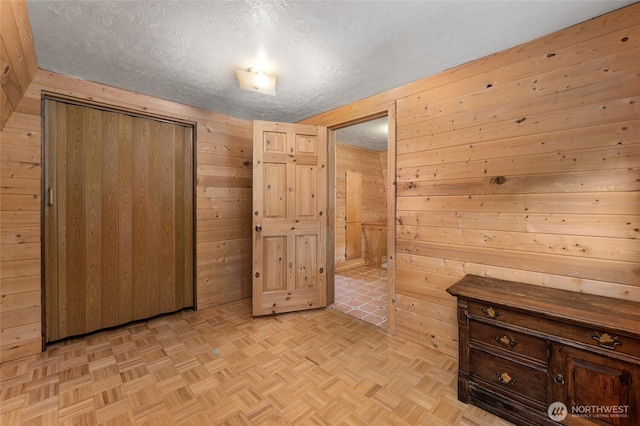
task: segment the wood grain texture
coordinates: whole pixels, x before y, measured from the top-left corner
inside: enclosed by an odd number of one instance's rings
[[[386,151],[380,152],[337,142],[336,147],[336,259],[336,267],[341,268],[348,267],[367,258],[369,251],[369,241],[366,234],[356,229],[362,225],[349,225],[349,222],[387,222],[387,182],[384,178],[386,172],[383,168],[381,157],[386,157]],[[359,183],[356,182],[355,194],[349,193],[348,179],[351,172],[361,175]],[[349,204],[360,205],[360,214],[353,218],[358,220],[349,220]],[[348,244],[348,231],[360,239],[359,245],[354,245],[349,251]],[[348,254],[358,248],[360,249],[360,254],[356,251],[354,256]],[[386,242],[385,240],[383,250],[386,256]]]
[[[3,2],[0,6],[0,67],[2,73],[0,83],[1,83],[2,107],[0,114],[0,130],[2,130],[13,112],[17,109],[36,73],[37,69],[35,50],[32,38],[30,24],[28,19],[26,2],[22,0]]]
[[[250,301],[246,299],[194,312],[185,311],[56,345],[46,352],[1,365],[3,397],[0,419],[1,424],[127,424],[330,425],[345,424],[364,425],[385,424],[401,426],[420,425],[464,425],[509,426],[507,422],[474,406],[458,402],[456,398],[457,359],[395,336],[390,336],[379,328],[332,309],[287,314],[274,318],[252,318]]]
[[[362,231],[363,209],[363,202],[362,204],[363,192],[362,173],[347,169],[346,172],[345,191],[346,195],[345,199],[346,209],[345,222],[346,220],[346,237],[345,260],[361,259],[363,254],[363,235]]]
[[[44,258],[46,303],[45,316],[52,333],[44,333],[49,342],[193,306],[193,270],[184,267],[193,263],[193,217],[192,213],[193,187],[184,183],[193,181],[192,159],[183,156],[192,152],[192,139],[186,139],[185,126],[46,98],[45,105],[46,136],[44,140],[47,174],[45,181],[46,191],[44,234],[48,243]],[[12,258],[32,258],[38,256],[31,245],[20,244]],[[60,245],[59,233],[64,233],[68,238]],[[136,180],[132,179],[132,166],[137,165]],[[132,277],[131,267],[137,265],[136,276]],[[131,247],[134,238],[138,243],[133,251]],[[68,219],[62,222],[57,220],[58,216]]]
[[[326,307],[327,257],[326,233],[327,227],[327,132],[325,128],[272,122],[253,121],[254,162],[253,219],[253,275],[252,294],[253,314],[257,316]]]
[[[330,126],[363,116],[394,100],[397,105],[397,199],[396,231],[397,257],[397,332],[452,354],[457,354],[455,320],[451,318],[451,299],[443,290],[468,273],[623,299],[640,300],[640,279],[638,209],[638,158],[638,99],[640,92],[638,53],[640,34],[640,6],[636,4],[544,37],[308,119],[303,123]]]
[[[189,260],[183,269],[192,271],[192,279],[197,288],[199,308],[225,303],[249,296],[251,291],[250,269],[251,265],[250,225],[251,219],[251,123],[246,121],[110,87],[94,84],[39,70],[36,77],[2,131],[0,144],[3,207],[0,213],[0,230],[3,236],[3,252],[15,252],[20,258],[2,260],[2,294],[32,291],[38,308],[25,306],[3,314],[3,323],[8,325],[2,336],[0,358],[3,362],[40,351],[42,342],[39,286],[18,287],[18,283],[37,283],[40,279],[40,255],[34,251],[30,254],[18,248],[24,238],[17,236],[27,233],[40,234],[41,137],[40,100],[43,91],[166,118],[170,117],[197,124],[196,143],[192,151],[186,153],[198,174],[195,182],[181,182],[196,193],[195,203],[185,203],[185,214],[196,217],[197,223],[204,222],[203,232],[196,232],[193,239],[184,243],[203,253],[214,243],[219,254],[212,259],[203,255],[197,256],[197,266]],[[119,146],[110,148],[118,151],[113,163],[131,172],[119,174],[116,197],[120,202],[119,221],[136,217],[133,204],[134,194],[129,188],[140,168],[135,165],[131,142],[134,132],[133,117],[128,124],[120,126]],[[118,322],[132,321],[134,309],[132,304],[136,270],[130,256],[135,252],[136,240],[119,237],[117,271],[120,281],[129,283],[129,287],[120,287]],[[102,169],[101,178],[110,188],[117,183]],[[132,230],[121,227],[117,230],[120,236],[132,235]],[[57,238],[67,241],[67,231],[61,228]],[[58,297],[66,297],[67,288],[61,287]],[[188,303],[194,303],[194,293],[186,295]],[[227,227],[229,219],[238,220],[237,224]],[[68,265],[58,262],[58,267],[65,271]],[[195,279],[195,273],[203,273],[203,279]],[[103,204],[102,215],[110,215]],[[193,284],[185,282],[185,288]],[[25,328],[31,332],[19,332]],[[103,227],[103,248],[105,243]]]
[[[556,424],[548,419],[546,408],[554,402],[560,401],[570,406],[594,404],[600,400],[609,405],[629,406],[627,415],[605,423],[620,425],[636,425],[640,419],[640,413],[630,407],[640,398],[638,380],[640,373],[640,305],[636,302],[573,292],[472,275],[467,276],[446,290],[457,299],[457,314],[460,348],[458,386],[458,400],[472,403],[518,424]],[[576,423],[570,418],[569,424],[592,424],[589,418],[578,418]],[[505,399],[518,402],[506,410],[501,402]],[[600,391],[607,388],[605,395]]]

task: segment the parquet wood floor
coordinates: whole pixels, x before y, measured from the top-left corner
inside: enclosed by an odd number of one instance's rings
[[[0,425],[42,425],[63,424],[86,425],[422,425],[504,425],[508,423],[475,407],[460,403],[456,397],[457,360],[401,338],[389,336],[381,329],[333,309],[325,309],[257,318],[251,316],[249,299],[199,311],[184,311],[53,345],[44,353],[0,366]]]

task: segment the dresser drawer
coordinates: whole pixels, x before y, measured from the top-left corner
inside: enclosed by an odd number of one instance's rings
[[[617,334],[612,331],[605,330],[595,327],[591,328],[579,325],[559,321],[528,313],[515,311],[501,306],[488,303],[470,302],[469,307],[470,323],[473,322],[473,317],[483,318],[494,322],[498,327],[502,323],[510,324],[529,329],[535,330],[536,332],[549,335],[549,339],[567,339],[612,352],[634,356],[640,359],[640,340]]]
[[[482,344],[501,349],[510,353],[514,353],[531,358],[546,365],[548,357],[547,350],[547,344],[544,339],[514,331],[495,325],[488,324],[476,321],[469,320],[469,328],[470,338],[475,341]]]
[[[503,322],[518,325],[525,325],[530,322],[530,315],[525,314],[497,305],[492,304],[489,302],[483,303],[470,301],[468,304],[468,309],[469,315],[487,319],[490,320],[498,322],[496,323]]]
[[[602,329],[595,326],[591,328],[587,327],[569,324],[557,324],[552,327],[543,327],[543,331],[547,331],[552,332],[559,337],[582,343],[594,348],[601,348],[610,353],[619,353],[634,356],[640,360],[640,340],[630,337],[618,334],[612,331]]]
[[[543,370],[525,366],[520,364],[476,349],[471,349],[469,358],[470,364],[470,375],[472,379],[476,377],[481,378],[491,383],[500,385],[506,395],[513,392],[526,396],[539,403],[546,403],[547,375],[546,370]]]

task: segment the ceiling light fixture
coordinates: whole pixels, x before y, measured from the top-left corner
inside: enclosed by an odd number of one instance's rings
[[[238,79],[240,87],[246,90],[265,94],[275,96],[275,91],[276,77],[265,73],[262,69],[256,68],[249,68],[249,71],[236,70],[236,75]]]

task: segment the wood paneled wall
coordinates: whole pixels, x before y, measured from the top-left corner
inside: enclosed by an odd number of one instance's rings
[[[336,223],[335,238],[336,242],[335,259],[337,269],[353,264],[362,264],[367,257],[368,243],[364,240],[368,237],[363,232],[363,249],[362,260],[352,260],[346,261],[345,251],[346,245],[346,182],[345,175],[347,170],[362,173],[362,204],[363,222],[378,222],[387,223],[387,211],[386,172],[386,151],[381,152],[337,142],[336,147]],[[383,240],[387,237],[385,233]]]
[[[396,329],[399,334],[456,356],[457,336],[455,301],[444,290],[468,273],[625,299],[640,300],[640,60],[640,4],[636,4],[516,47],[305,120],[307,124],[330,126],[364,116],[395,100],[397,107],[397,215]]]
[[[0,130],[2,129],[26,92],[37,71],[37,65],[34,45],[25,1],[0,1],[0,83],[1,87],[0,94]]]
[[[1,211],[0,229],[2,246],[0,294],[1,329],[0,334],[0,362],[39,352],[41,348],[41,282],[40,223],[42,166],[41,161],[41,95],[43,91],[109,105],[123,109],[196,123],[196,233],[197,307],[202,308],[251,296],[251,222],[252,186],[252,122],[242,120],[106,86],[82,81],[45,71],[39,69],[32,83],[0,134],[0,152],[2,164]]]

